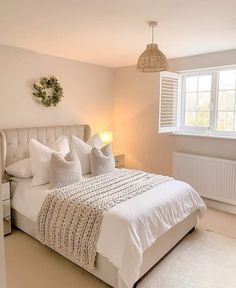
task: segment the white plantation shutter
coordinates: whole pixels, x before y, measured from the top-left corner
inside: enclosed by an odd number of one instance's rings
[[[160,72],[160,86],[159,109],[159,133],[171,132],[176,131],[179,125],[180,109],[180,97],[181,79],[181,75],[175,73],[167,72]]]

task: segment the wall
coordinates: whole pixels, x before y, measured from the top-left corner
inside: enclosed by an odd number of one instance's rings
[[[112,99],[113,77],[113,69],[100,66],[37,53],[22,49],[1,45],[0,46],[0,127],[4,128],[58,125],[81,123],[89,123],[95,131],[112,128]],[[34,101],[32,97],[32,86],[41,76],[57,75],[64,90],[64,97],[61,103],[56,107],[45,108]]]
[[[135,66],[113,69],[95,65],[42,54],[22,49],[0,45],[0,127],[5,128],[36,126],[62,125],[78,123],[89,123],[92,127],[94,132],[106,129],[112,129],[112,108],[113,110],[114,150],[125,153],[127,166],[170,175],[172,171],[172,151],[181,151],[226,158],[236,159],[236,142],[232,140],[215,139],[185,136],[175,136],[171,134],[158,134],[158,107],[159,73],[148,74],[136,72]],[[64,100],[56,107],[45,108],[37,103],[32,99],[32,84],[44,75],[55,75],[59,77],[60,82],[64,89]],[[236,50],[221,52],[170,60],[170,70],[174,71],[236,64]]]
[[[0,286],[1,288],[5,288],[6,286],[5,268],[5,256],[4,249],[3,226],[3,220],[2,222],[3,216],[3,207],[4,206],[0,205]],[[2,195],[1,186],[0,184],[0,200],[2,199]],[[2,183],[1,180],[2,182],[1,176],[1,172],[0,175],[0,183]]]
[[[114,106],[113,123],[115,134],[114,149],[125,153],[127,166],[163,174],[172,175],[172,152],[177,151],[193,153],[236,160],[236,140],[232,140],[186,136],[176,136],[172,134],[158,134],[158,113],[159,91],[159,73],[143,73],[137,72],[135,66],[116,68],[115,74],[113,108]],[[236,64],[236,50],[221,52],[169,60],[171,71],[177,71]]]

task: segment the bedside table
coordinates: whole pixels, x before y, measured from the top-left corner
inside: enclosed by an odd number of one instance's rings
[[[125,166],[125,155],[123,154],[117,154],[119,153],[115,154],[117,153],[114,154],[115,162],[115,167],[118,168],[124,168]]]
[[[10,196],[10,182],[4,182],[0,185],[2,185],[2,196],[3,214],[4,234],[5,235],[11,233],[11,213]]]

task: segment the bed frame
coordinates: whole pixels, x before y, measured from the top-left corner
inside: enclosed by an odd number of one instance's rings
[[[50,141],[55,140],[59,137],[65,135],[70,139],[72,135],[77,136],[86,141],[90,136],[91,131],[89,125],[74,125],[72,126],[48,127],[25,128],[0,130],[0,160],[3,178],[7,177],[4,171],[6,166],[23,159],[29,157],[29,140],[32,138],[37,140],[46,145],[50,143]],[[194,212],[158,238],[151,247],[148,248],[144,253],[139,278],[137,281],[149,270],[189,232],[194,228],[197,222],[197,212]],[[99,254],[98,253],[96,260],[96,268],[93,270],[86,270],[113,287],[118,288],[130,288],[132,287],[127,287],[119,275],[118,269],[105,257]],[[35,223],[18,212],[14,210],[12,212],[14,225],[37,240]],[[76,259],[66,257],[62,251],[56,251],[73,262],[77,264]]]

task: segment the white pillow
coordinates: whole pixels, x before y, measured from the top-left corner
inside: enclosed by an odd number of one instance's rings
[[[99,134],[96,134],[92,136],[87,142],[87,144],[89,144],[92,148],[96,148],[101,149],[104,145]]]
[[[10,175],[15,176],[13,177],[24,178],[28,178],[33,176],[31,166],[31,162],[30,158],[26,158],[28,159],[24,159],[12,164],[5,168],[6,172]]]
[[[52,153],[57,152],[63,157],[70,151],[69,147],[69,143],[67,137],[63,136],[54,141],[50,146],[54,148],[52,149],[42,144],[36,140],[34,139],[30,139],[29,143],[31,160],[31,167],[33,175],[31,186],[36,186],[45,184],[49,183],[50,162],[52,154]]]
[[[72,140],[71,144],[72,150],[74,150],[78,156],[80,160],[82,170],[82,174],[85,175],[91,173],[90,156],[92,148],[98,148],[100,149],[103,145],[103,143],[99,135],[97,134],[96,134],[90,138],[87,142],[87,143],[83,141],[79,138],[73,135],[72,136]]]
[[[90,163],[90,155],[92,148],[91,146],[83,141],[77,137],[73,135],[72,136],[72,141],[71,146],[72,144],[72,149],[75,151],[78,156],[80,160],[82,172],[83,175],[89,174],[91,172]]]
[[[59,153],[64,156],[68,154],[70,152],[70,148],[69,143],[67,136],[62,136],[60,137],[55,140],[50,142],[47,146],[53,150]]]

